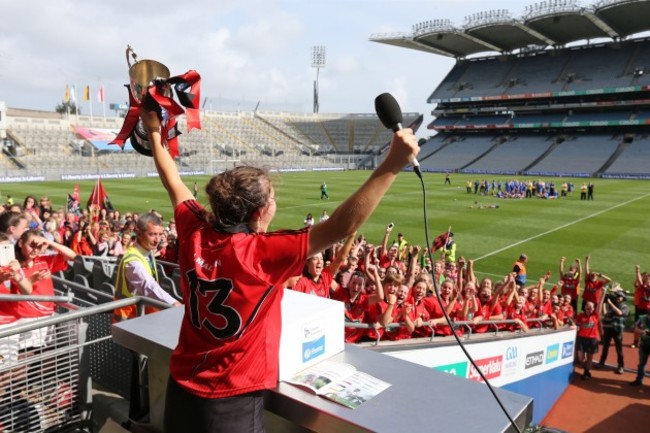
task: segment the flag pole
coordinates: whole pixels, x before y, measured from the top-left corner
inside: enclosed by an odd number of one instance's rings
[[[70,85],[66,84],[65,99],[66,111],[66,115],[68,123],[70,124],[70,93],[69,86]]]
[[[71,98],[75,103],[76,110],[75,111],[76,124],[78,125],[79,123],[79,104],[77,99],[76,90],[76,84],[72,84],[71,94]]]
[[[87,92],[89,107],[90,114],[90,118],[91,126],[93,123],[93,105],[91,95],[91,88],[89,84],[88,86],[88,92]]]
[[[100,199],[100,189],[101,181],[100,183],[100,178],[98,175],[96,186],[96,200],[97,202],[95,206],[95,210],[98,209],[99,209],[100,205],[99,201]],[[97,214],[97,219],[99,216],[99,214]]]
[[[103,84],[102,84],[100,88],[101,103],[102,103],[103,114],[104,120],[106,117],[106,113],[105,94],[105,90]]]

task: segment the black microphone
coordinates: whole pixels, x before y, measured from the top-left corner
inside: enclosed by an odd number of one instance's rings
[[[379,119],[386,128],[391,129],[394,133],[402,129],[402,125],[403,117],[401,109],[395,98],[389,93],[383,93],[375,98],[375,110]],[[418,177],[422,178],[419,163],[414,155],[410,155],[409,161]]]

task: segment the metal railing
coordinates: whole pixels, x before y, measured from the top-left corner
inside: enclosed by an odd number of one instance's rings
[[[0,327],[0,432],[50,432],[83,428],[88,426],[92,400],[91,379],[112,391],[111,386],[121,388],[118,393],[129,399],[131,365],[128,351],[112,342],[110,328],[113,309],[136,305],[139,315],[143,313],[145,305],[161,308],[169,308],[167,304],[147,298],[135,297],[86,307],[78,305],[78,300],[71,294],[60,296],[0,295],[0,302],[22,302],[27,301],[56,302],[59,312],[44,318],[21,319],[14,323]],[[66,282],[70,286],[76,283]]]
[[[452,322],[453,329],[457,329],[461,328],[465,330],[462,336],[468,339],[473,335],[475,326],[486,325],[494,330],[491,332],[495,337],[504,332],[513,333],[512,331],[502,329],[502,325],[519,325],[518,320],[509,320],[504,319],[500,320],[492,320],[476,322],[471,321],[458,321]],[[345,321],[345,327],[347,328],[375,330],[371,324],[364,323],[350,322]],[[526,320],[526,324],[534,323],[538,323],[539,326],[533,327],[529,327],[529,329],[538,329],[540,333],[544,329],[544,324],[548,323],[548,319],[543,319],[531,318]],[[381,329],[388,330],[394,330],[406,325],[401,321],[400,323],[392,323],[382,327]],[[430,341],[433,342],[436,336],[435,331],[436,326],[426,324],[421,326],[427,328],[431,331]],[[379,345],[382,340],[382,334],[378,332],[374,345]],[[521,329],[515,331],[515,333],[522,333]],[[484,334],[487,332],[482,332],[478,334]],[[409,341],[407,339],[403,341]]]

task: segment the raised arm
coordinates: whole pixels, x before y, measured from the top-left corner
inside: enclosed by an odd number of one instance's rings
[[[384,295],[383,286],[381,282],[378,271],[377,266],[371,264],[367,272],[373,275],[373,281],[375,285],[376,289],[375,293],[371,294],[369,297],[369,305],[375,304],[380,302],[384,300]]]
[[[49,247],[53,248],[55,250],[60,254],[64,256],[68,260],[74,260],[77,255],[77,253],[70,248],[64,245],[48,239],[44,237],[39,237],[38,240],[39,244],[42,243]]]
[[[414,246],[409,247],[410,252],[409,263],[407,269],[406,280],[405,284],[410,287],[412,287],[414,283],[416,276],[414,273],[415,267],[418,263],[419,259],[419,255],[421,248],[418,244]]]
[[[147,110],[143,107],[140,114],[143,123],[148,132],[155,164],[162,183],[168,193],[173,208],[184,201],[195,198],[189,188],[182,182],[175,163],[167,150],[163,148],[160,129],[161,123],[156,112]]]
[[[384,236],[383,237],[381,246],[378,252],[379,252],[379,257],[380,259],[387,254],[388,246],[388,241],[392,228],[389,224],[385,230]]]
[[[474,272],[474,264],[473,260],[469,259],[468,262],[467,276],[467,280],[473,282],[474,284],[478,284],[478,280]]]
[[[347,238],[344,244],[337,252],[329,266],[330,271],[333,276],[338,272],[341,266],[345,261],[349,254],[353,244],[355,240],[356,232]]]
[[[512,304],[513,300],[518,300],[518,296],[514,273],[509,273],[506,278],[506,287],[510,292],[507,298],[506,305],[509,306]]]
[[[328,220],[314,226],[310,229],[309,246],[309,256],[321,251],[338,240],[349,236],[361,227],[367,220],[376,208],[400,172],[409,162],[409,158],[417,154],[419,150],[416,139],[411,129],[407,128],[397,131],[393,136],[391,146],[387,156],[380,166],[375,169],[366,182],[340,205],[336,209]]]

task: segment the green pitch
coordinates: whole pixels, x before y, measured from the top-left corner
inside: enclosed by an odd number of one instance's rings
[[[424,174],[428,212],[429,234],[431,240],[451,226],[458,246],[457,254],[476,261],[476,269],[481,274],[501,277],[510,270],[515,259],[524,251],[529,257],[529,278],[536,279],[549,269],[553,272],[552,281],[557,281],[560,256],[567,256],[567,266],[578,257],[584,262],[584,256],[591,255],[592,269],[610,276],[628,290],[633,289],[634,265],[640,264],[643,270],[650,270],[649,256],[650,232],[650,184],[645,181],[595,179],[595,201],[579,201],[579,190],[583,179],[573,179],[577,192],[566,199],[548,200],[534,198],[525,200],[501,199],[465,193],[465,180],[478,177],[452,174],[452,185],[444,185],[444,174]],[[274,175],[278,212],[270,229],[300,228],[307,213],[312,213],[317,221],[323,209],[330,212],[368,177],[368,171],[294,173]],[[386,224],[394,222],[393,240],[400,231],[411,244],[425,244],[423,218],[422,195],[419,181],[413,173],[404,172],[398,178],[371,219],[360,231],[373,243],[380,243]],[[171,206],[158,178],[149,179],[101,180],[114,207],[123,211],[144,211],[155,209],[167,218],[171,217]],[[10,193],[18,204],[29,194],[36,196],[49,195],[55,208],[64,207],[66,195],[73,192],[75,182],[38,182],[40,183],[0,184],[0,201],[4,202]],[[90,194],[94,181],[78,182],[83,205]],[[327,181],[330,200],[320,200],[320,183]],[[195,179],[203,187],[208,177],[184,178],[190,190]],[[208,205],[201,187],[198,201]],[[507,176],[493,176],[497,180],[506,180]],[[558,189],[563,179],[554,179]]]

